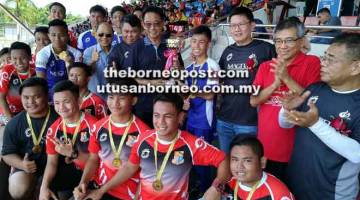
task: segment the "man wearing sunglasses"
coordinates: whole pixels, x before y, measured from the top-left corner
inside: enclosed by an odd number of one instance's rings
[[[294,129],[284,129],[280,127],[277,121],[277,116],[281,106],[280,100],[286,92],[291,91],[297,93],[303,92],[304,88],[320,79],[320,60],[316,56],[306,55],[300,51],[304,41],[304,26],[301,22],[290,19],[279,22],[275,28],[274,41],[276,51],[278,56],[270,61],[265,62],[261,64],[255,78],[253,84],[260,86],[262,90],[258,96],[251,96],[250,102],[253,107],[259,106],[258,119],[258,138],[264,144],[265,156],[269,159],[265,171],[266,171],[276,176],[283,181],[285,180],[285,175],[288,161],[292,152],[294,140]]]
[[[103,71],[106,67],[108,62],[108,56],[112,48],[113,32],[112,27],[108,22],[103,22],[97,27],[96,32],[96,36],[97,44],[94,45],[88,48],[84,51],[84,62],[93,68],[95,72],[91,78],[89,84],[88,82],[88,87],[91,92],[96,94],[104,100],[106,99],[106,94],[99,94],[96,89],[97,85],[105,85],[106,82]]]
[[[135,70],[164,70],[167,58],[164,54],[167,49],[167,45],[166,41],[164,37],[164,31],[163,29],[164,25],[165,15],[162,9],[158,7],[153,6],[149,6],[144,10],[143,17],[143,26],[145,30],[146,36],[142,39],[136,42],[130,51],[128,59],[126,59],[124,63],[124,67],[130,67]],[[138,96],[138,101],[135,107],[135,114],[141,118],[146,124],[152,127],[152,102],[155,94],[142,94]],[[155,85],[164,85],[166,80],[154,77],[146,77],[146,79],[136,79],[140,85],[144,85],[148,84]],[[183,65],[182,59],[180,54],[177,55],[178,59],[174,59],[177,65]]]

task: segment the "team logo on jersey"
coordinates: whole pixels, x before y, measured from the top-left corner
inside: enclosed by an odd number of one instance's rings
[[[32,133],[31,135],[31,129],[29,128],[28,127],[25,131],[25,136],[27,137],[31,137]]]
[[[86,38],[85,41],[86,43],[90,42],[90,38]]]
[[[350,117],[351,115],[349,111],[347,111],[339,113],[339,117],[347,120],[350,120]]]
[[[129,135],[128,136],[126,144],[127,146],[132,147],[134,144],[137,138],[137,136]]]
[[[308,104],[311,103],[315,104],[318,100],[319,98],[319,96],[311,96],[308,100]]]
[[[254,53],[250,55],[246,62],[247,68],[249,71],[253,71],[256,67],[258,64],[258,62],[255,54]]]
[[[51,136],[52,134],[52,129],[50,127],[47,132],[47,136]]]
[[[141,158],[145,159],[149,157],[150,154],[150,150],[149,149],[145,149],[143,150],[142,150],[141,154]]]
[[[13,81],[13,85],[18,85],[19,83],[19,79],[17,78],[16,77]]]
[[[332,120],[330,120],[330,126],[331,126],[337,131],[346,136],[348,136],[350,135],[352,131],[348,129],[347,125],[347,121],[351,119],[350,118],[351,115],[349,111],[347,111],[339,113],[339,116],[335,118],[336,117],[332,117],[331,116]]]
[[[127,51],[124,53],[124,57],[127,58],[128,58],[129,51]]]
[[[108,136],[107,133],[101,133],[100,136],[99,140],[101,141],[99,142],[103,142],[106,141]]]
[[[202,148],[204,150],[206,148],[207,144],[203,139],[204,138],[197,138],[195,142],[195,146],[197,149]]]
[[[227,55],[226,60],[229,61],[232,59],[233,54],[231,53]]]
[[[88,135],[86,131],[80,133],[81,135],[80,136],[80,140],[81,142],[85,142],[89,141],[89,139]]]
[[[172,163],[175,165],[179,165],[184,163],[184,151],[175,151],[174,154],[174,158],[173,156]]]

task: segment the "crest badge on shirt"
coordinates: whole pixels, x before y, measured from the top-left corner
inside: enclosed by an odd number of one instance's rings
[[[99,141],[100,139],[100,142],[102,142],[106,141],[108,136],[107,137],[107,133],[101,133],[99,139],[100,137]]]
[[[141,154],[141,158],[145,159],[149,157],[150,154],[150,150],[149,149],[145,149],[143,150],[142,150]]]
[[[180,165],[184,163],[184,151],[175,151],[174,154],[174,158],[173,156],[172,163],[175,165]]]
[[[25,131],[25,136],[27,137],[31,137],[32,133],[31,135],[31,129],[29,128],[28,127]]]
[[[81,142],[85,142],[89,141],[89,139],[88,135],[86,131],[84,131],[80,133],[80,140]]]
[[[126,144],[127,146],[132,147],[134,144],[137,138],[137,137],[132,135],[128,135],[127,141]]]
[[[229,61],[232,59],[233,54],[231,53],[227,55],[226,60]]]

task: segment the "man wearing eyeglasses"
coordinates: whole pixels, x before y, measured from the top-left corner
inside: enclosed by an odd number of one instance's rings
[[[103,22],[97,27],[96,32],[96,36],[97,44],[96,44],[84,50],[84,62],[90,66],[94,69],[94,73],[89,82],[88,85],[89,90],[99,96],[104,100],[106,99],[106,94],[97,92],[97,85],[101,86],[107,84],[105,79],[103,70],[108,66],[108,56],[112,48],[113,32],[112,27],[108,22]]]
[[[250,77],[244,78],[225,78],[221,80],[224,85],[230,85],[237,87],[240,85],[251,85],[254,79],[259,66],[263,62],[269,60],[276,56],[275,49],[273,45],[267,42],[260,40],[253,39],[251,35],[252,30],[255,28],[255,21],[251,10],[244,7],[238,7],[233,9],[230,15],[230,33],[235,42],[235,43],[227,47],[223,52],[219,62],[220,69],[227,71],[247,71]],[[216,126],[221,150],[229,153],[229,148],[231,140],[237,135],[242,134],[257,133],[257,109],[250,106],[250,94],[222,94],[223,101],[221,103]]]
[[[278,113],[282,105],[280,100],[286,92],[291,91],[295,93],[299,93],[303,92],[304,88],[320,79],[320,60],[316,56],[306,55],[300,51],[304,41],[304,25],[300,22],[289,19],[279,22],[275,28],[274,43],[278,57],[261,64],[253,84],[263,88],[258,96],[251,96],[250,102],[253,107],[259,106],[258,119],[258,137],[264,146],[265,156],[269,159],[265,170],[286,182],[285,175],[288,161],[292,152],[294,140],[294,129],[284,129],[279,126],[277,119]]]
[[[336,38],[326,51],[324,56],[321,61],[321,82],[313,84],[306,89],[307,91],[301,95],[292,95],[285,99],[281,110],[279,114],[279,123],[281,127],[291,128],[295,125],[296,135],[294,148],[288,168],[288,183],[294,194],[298,200],[313,200],[324,199],[328,200],[349,199],[356,199],[359,192],[359,183],[358,178],[360,170],[360,102],[360,35],[355,33],[344,33]]]
[[[163,29],[164,25],[165,15],[163,11],[160,7],[150,6],[144,10],[143,15],[143,26],[145,30],[146,36],[142,39],[138,40],[134,45],[128,55],[128,58],[124,62],[124,67],[129,67],[136,71],[141,70],[158,70],[162,71],[165,67],[166,62],[168,58],[164,55],[167,48],[167,43],[164,36],[164,31]],[[152,127],[152,102],[155,95],[153,94],[140,94],[138,98],[138,102],[135,106],[135,114],[141,118],[148,126]],[[147,77],[142,79],[138,78],[135,80],[141,85],[151,84],[149,85],[164,85],[166,81],[157,77]],[[181,55],[178,53],[178,59],[174,59],[174,65],[181,65],[178,63],[182,63]]]

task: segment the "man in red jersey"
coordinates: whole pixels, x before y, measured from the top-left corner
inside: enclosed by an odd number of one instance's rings
[[[230,167],[233,177],[227,184],[225,191],[225,199],[229,199],[233,200],[240,199],[247,200],[252,199],[263,200],[267,199],[280,200],[282,199],[293,200],[293,196],[286,186],[278,179],[272,175],[263,171],[266,164],[266,159],[264,156],[264,150],[262,145],[258,139],[254,137],[237,136],[231,143],[230,162]]]
[[[153,122],[155,129],[142,134],[133,146],[129,159],[118,171],[116,175],[106,184],[99,189],[91,192],[86,198],[90,198],[94,200],[100,199],[106,192],[129,179],[140,169],[140,197],[145,200],[179,200],[188,199],[188,184],[190,168],[194,165],[211,165],[218,168],[217,176],[212,185],[205,194],[206,199],[215,192],[218,185],[225,182],[229,177],[229,168],[224,153],[207,143],[203,139],[198,138],[187,132],[178,129],[182,116],[183,99],[178,95],[174,94],[160,94],[154,100],[154,105]]]
[[[265,155],[268,159],[267,165],[265,171],[269,172],[284,182],[287,165],[293,149],[294,139],[294,129],[285,129],[280,127],[277,118],[279,112],[281,108],[281,104],[280,100],[286,92],[293,91],[300,94],[307,86],[320,80],[320,61],[318,57],[310,55],[306,55],[300,51],[304,41],[304,25],[300,22],[290,19],[286,19],[277,24],[275,31],[274,41],[275,47],[278,57],[261,64],[255,78],[253,84],[261,87],[261,92],[256,96],[251,96],[250,103],[254,107],[259,106],[258,119],[258,137],[264,146]]]
[[[107,107],[104,101],[100,97],[93,93],[88,89],[88,83],[90,79],[91,75],[91,67],[83,63],[79,62],[76,62],[69,66],[69,80],[79,87],[79,93],[81,102],[80,105],[80,110],[93,116],[99,119],[106,117],[107,113]]]
[[[110,181],[120,167],[126,163],[130,155],[131,149],[139,135],[142,134],[150,128],[136,116],[132,112],[133,106],[135,105],[137,98],[135,94],[127,93],[110,93],[107,97],[107,104],[111,112],[111,115],[102,119],[95,124],[95,129],[90,138],[89,149],[90,155],[88,160],[81,180],[79,186],[74,189],[74,199],[81,200],[91,191],[88,190],[89,184],[93,175],[98,169],[99,175],[97,179],[99,181],[98,185],[103,185]],[[130,179],[123,183],[118,185],[107,192],[101,199],[117,199],[130,200],[134,199],[139,181],[139,174],[135,172],[135,175]],[[129,87],[133,86],[137,86],[137,82],[133,79],[128,78],[126,79],[111,80],[110,85],[122,87],[125,86]]]
[[[51,126],[48,130],[46,143],[47,161],[40,191],[40,200],[47,200],[51,198],[58,199],[55,194],[56,191],[52,191],[52,181],[56,174],[59,166],[70,169],[62,175],[72,177],[71,181],[67,181],[61,189],[71,191],[67,194],[59,194],[59,199],[68,199],[73,189],[79,181],[81,176],[81,170],[84,169],[85,163],[89,156],[88,147],[90,136],[90,132],[97,120],[97,119],[88,114],[81,112],[79,108],[79,88],[67,79],[56,84],[53,89],[54,91],[54,102],[55,110],[60,116]]]
[[[5,65],[1,71],[0,82],[0,106],[2,111],[4,115],[9,120],[18,113],[22,111],[23,107],[21,102],[21,98],[18,92],[20,86],[25,79],[35,76],[35,70],[33,65],[30,65],[31,57],[31,51],[30,46],[24,43],[20,42],[15,42],[11,44],[10,50],[11,60],[11,64]]]

